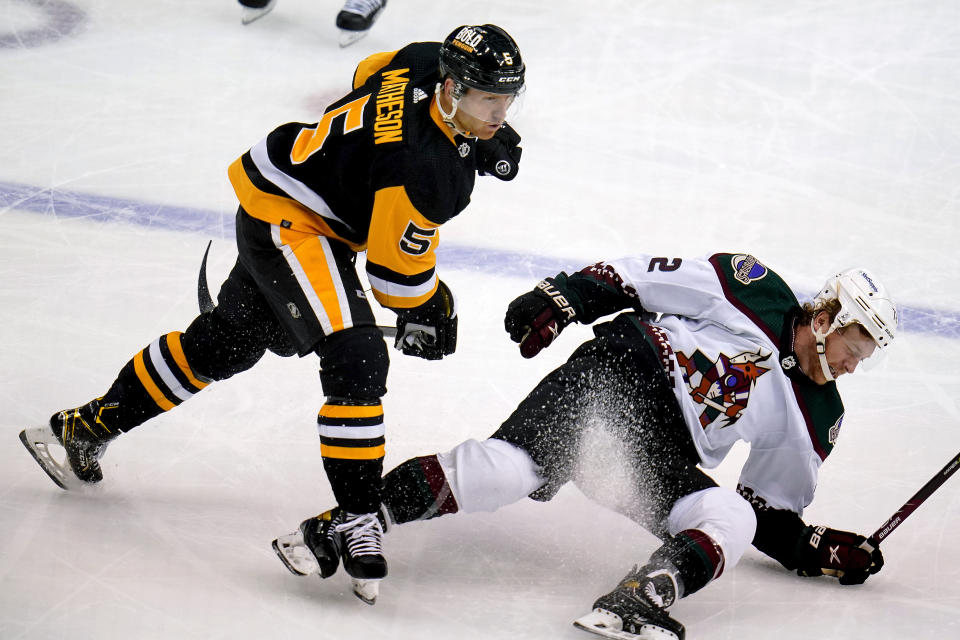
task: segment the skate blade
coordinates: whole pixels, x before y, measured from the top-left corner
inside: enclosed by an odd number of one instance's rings
[[[56,459],[51,451],[50,444],[62,448],[48,424],[47,426],[33,427],[21,431],[19,435],[21,442],[39,465],[56,485],[65,490],[77,489],[84,484],[75,476],[69,466],[65,450],[61,461]]]
[[[339,29],[340,34],[339,37],[339,46],[343,48],[347,47],[362,39],[369,34],[369,30],[359,31],[354,31]]]
[[[241,23],[244,25],[248,25],[256,21],[270,13],[273,9],[277,0],[273,0],[266,6],[262,8],[254,8],[244,7],[241,17]]]
[[[642,625],[636,634],[623,630],[621,617],[603,609],[594,609],[593,611],[577,619],[573,623],[577,628],[599,636],[621,640],[679,640],[678,636],[673,632],[654,625]]]
[[[307,576],[319,573],[319,566],[313,553],[305,546],[301,532],[298,530],[290,534],[279,537],[272,542],[272,546],[276,554],[291,573],[300,576]]]
[[[379,587],[380,579],[358,579],[354,578],[352,581],[352,588],[355,595],[361,600],[367,604],[374,605],[379,594]]]

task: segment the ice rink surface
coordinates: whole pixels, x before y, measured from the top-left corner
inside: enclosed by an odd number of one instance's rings
[[[195,276],[207,239],[213,239],[210,283],[222,281],[235,257],[231,228],[236,203],[226,176],[227,165],[280,122],[316,120],[326,104],[345,92],[360,58],[418,40],[439,40],[459,24],[497,22],[517,38],[529,68],[527,98],[515,125],[524,138],[520,176],[512,184],[480,178],[470,208],[444,227],[439,271],[461,301],[460,349],[441,363],[393,356],[387,399],[387,466],[492,433],[529,389],[590,333],[575,326],[537,359],[523,361],[501,329],[505,304],[541,277],[636,252],[688,257],[722,251],[752,252],[807,295],[838,269],[860,264],[874,269],[904,306],[904,335],[883,369],[841,380],[847,413],[839,443],[825,466],[806,521],[870,534],[960,449],[960,258],[960,3],[924,0],[827,2],[568,0],[392,0],[369,37],[341,50],[333,24],[340,1],[284,0],[262,21],[243,28],[234,1],[0,0],[0,430],[0,639],[177,638],[205,640],[247,638],[587,638],[569,624],[657,546],[657,539],[568,486],[549,504],[524,501],[493,514],[460,515],[396,528],[386,541],[391,573],[374,608],[353,598],[343,575],[325,581],[291,576],[273,556],[269,541],[333,502],[319,457],[314,415],[323,401],[314,360],[273,357],[113,443],[104,460],[105,481],[93,491],[66,494],[50,482],[16,440],[21,429],[103,393],[126,360],[160,334],[185,328],[196,313]],[[861,587],[842,587],[830,578],[800,579],[752,548],[736,568],[672,610],[692,639],[951,638],[960,636],[960,479],[954,478],[883,543],[887,567]],[[733,486],[746,450],[737,449],[713,476]]]

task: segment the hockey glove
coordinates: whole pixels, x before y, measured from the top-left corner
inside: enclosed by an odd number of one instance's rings
[[[410,355],[430,360],[438,360],[453,353],[456,347],[458,319],[456,313],[455,297],[446,284],[440,281],[437,291],[427,302],[418,307],[398,311],[397,330],[394,347],[406,355]]]
[[[504,181],[512,180],[517,175],[522,149],[519,145],[521,138],[509,124],[504,123],[492,138],[488,140],[478,140],[476,145],[477,149],[477,169],[479,175],[492,175]]]
[[[509,304],[504,321],[505,328],[513,341],[519,343],[521,355],[525,358],[532,358],[544,348],[550,345],[556,336],[570,323],[577,319],[577,313],[574,308],[574,296],[566,287],[566,274],[562,272],[557,277],[545,279],[539,282],[533,290],[518,297]]]
[[[821,526],[808,526],[802,532],[799,543],[801,547],[799,552],[800,564],[797,570],[798,575],[807,577],[825,575],[837,577],[842,585],[862,584],[871,575],[879,572],[885,562],[879,547],[870,552],[860,546],[865,542],[866,537],[851,532],[836,530]]]

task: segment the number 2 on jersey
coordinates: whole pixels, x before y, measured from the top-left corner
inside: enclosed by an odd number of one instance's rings
[[[676,270],[681,266],[682,260],[681,258],[674,258],[671,260],[664,257],[656,257],[651,259],[648,268],[648,273],[657,270],[664,272],[671,272]]]

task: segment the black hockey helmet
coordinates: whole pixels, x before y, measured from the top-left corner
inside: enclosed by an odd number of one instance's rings
[[[480,26],[461,26],[454,30],[443,42],[440,52],[440,71],[442,76],[450,76],[462,86],[496,94],[517,94],[523,89],[525,68],[518,46],[511,36],[497,25],[487,24]]]

